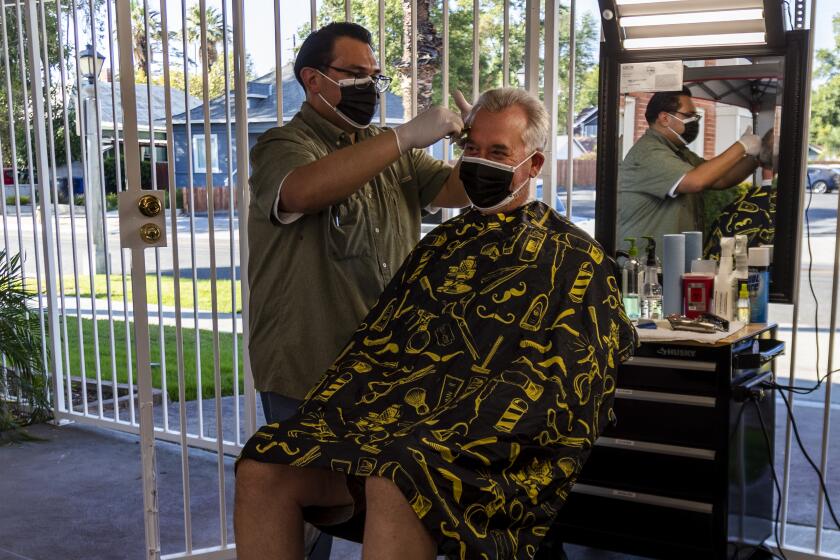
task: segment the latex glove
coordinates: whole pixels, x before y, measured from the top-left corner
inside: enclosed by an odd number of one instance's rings
[[[761,166],[765,168],[773,168],[773,153],[774,145],[773,129],[769,129],[762,139],[761,151],[758,157]]]
[[[460,134],[464,125],[460,116],[454,112],[439,106],[433,106],[413,119],[393,129],[395,133],[399,150],[401,154],[413,148],[426,148],[446,136]]]
[[[473,105],[467,102],[463,94],[460,90],[455,90],[452,94],[453,99],[460,112],[462,120],[466,120],[466,118],[472,109]]]
[[[742,136],[737,142],[743,146],[746,154],[756,157],[758,156],[761,150],[761,145],[762,143],[760,137],[752,133],[752,128],[750,125],[746,130]]]

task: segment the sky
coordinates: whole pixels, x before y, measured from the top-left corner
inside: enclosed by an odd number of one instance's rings
[[[254,63],[255,69],[258,75],[274,69],[274,5],[276,0],[249,0],[245,3],[246,37],[246,47]],[[280,0],[281,14],[281,21],[284,49],[283,60],[284,64],[292,61],[291,49],[292,45],[291,38],[302,23],[309,22],[310,6],[306,0]],[[840,11],[840,4],[835,0],[817,0],[816,37],[815,48],[833,48],[833,37],[831,25],[831,18],[833,14]],[[576,0],[576,10],[579,18],[587,11],[597,17],[599,10],[597,0]]]
[[[283,50],[282,55],[283,65],[290,64],[293,60],[293,41],[300,26],[309,21],[310,15],[310,3],[306,0],[246,0],[245,5],[245,32],[246,49],[253,64],[256,75],[262,75],[274,69],[275,63],[275,20],[274,7],[279,1]],[[831,19],[834,14],[840,12],[840,3],[836,0],[817,0],[817,12],[815,36],[815,48],[833,48],[833,37]],[[159,9],[160,3],[167,5],[168,22],[170,30],[179,29],[181,24],[181,0],[149,0],[150,9]],[[597,0],[576,0],[577,17],[581,18],[583,14],[589,12],[599,21]],[[206,0],[206,5],[220,9],[222,0]],[[232,27],[232,15],[230,0],[228,0],[228,24]],[[199,0],[185,0],[190,6]]]

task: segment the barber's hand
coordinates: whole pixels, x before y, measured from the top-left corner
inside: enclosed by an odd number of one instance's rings
[[[424,148],[431,145],[446,136],[459,134],[464,126],[461,118],[454,112],[439,106],[433,106],[413,119],[399,126],[394,129],[401,155],[412,148]]]
[[[773,129],[769,129],[762,138],[761,150],[758,157],[760,164],[763,168],[773,168],[773,156],[774,142]]]
[[[473,107],[473,105],[467,102],[463,94],[460,90],[455,90],[452,94],[453,99],[460,112],[462,120],[466,120],[467,115],[469,114]]]
[[[760,137],[752,133],[752,128],[750,125],[746,130],[742,136],[737,142],[741,144],[744,147],[746,155],[758,156],[761,150],[761,145],[762,143]]]

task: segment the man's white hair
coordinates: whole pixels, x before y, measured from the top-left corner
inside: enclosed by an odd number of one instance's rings
[[[518,104],[525,110],[527,117],[527,125],[522,140],[526,146],[526,150],[530,152],[536,150],[543,151],[547,143],[550,132],[550,125],[548,113],[540,100],[523,89],[507,87],[488,90],[482,93],[470,112],[466,119],[467,124],[472,123],[478,111],[484,110],[496,113]]]

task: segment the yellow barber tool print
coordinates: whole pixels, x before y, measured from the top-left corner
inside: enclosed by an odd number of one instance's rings
[[[464,560],[531,560],[568,495],[589,452],[613,414],[616,368],[631,355],[636,343],[635,331],[625,315],[610,259],[593,239],[541,202],[532,202],[510,213],[485,215],[473,210],[465,211],[427,234],[406,258],[341,353],[291,418],[262,428],[245,444],[241,457],[266,462],[325,469],[345,475],[353,487],[358,477],[379,476],[392,480],[439,547],[439,554]],[[335,530],[350,531],[365,524],[359,516]]]

